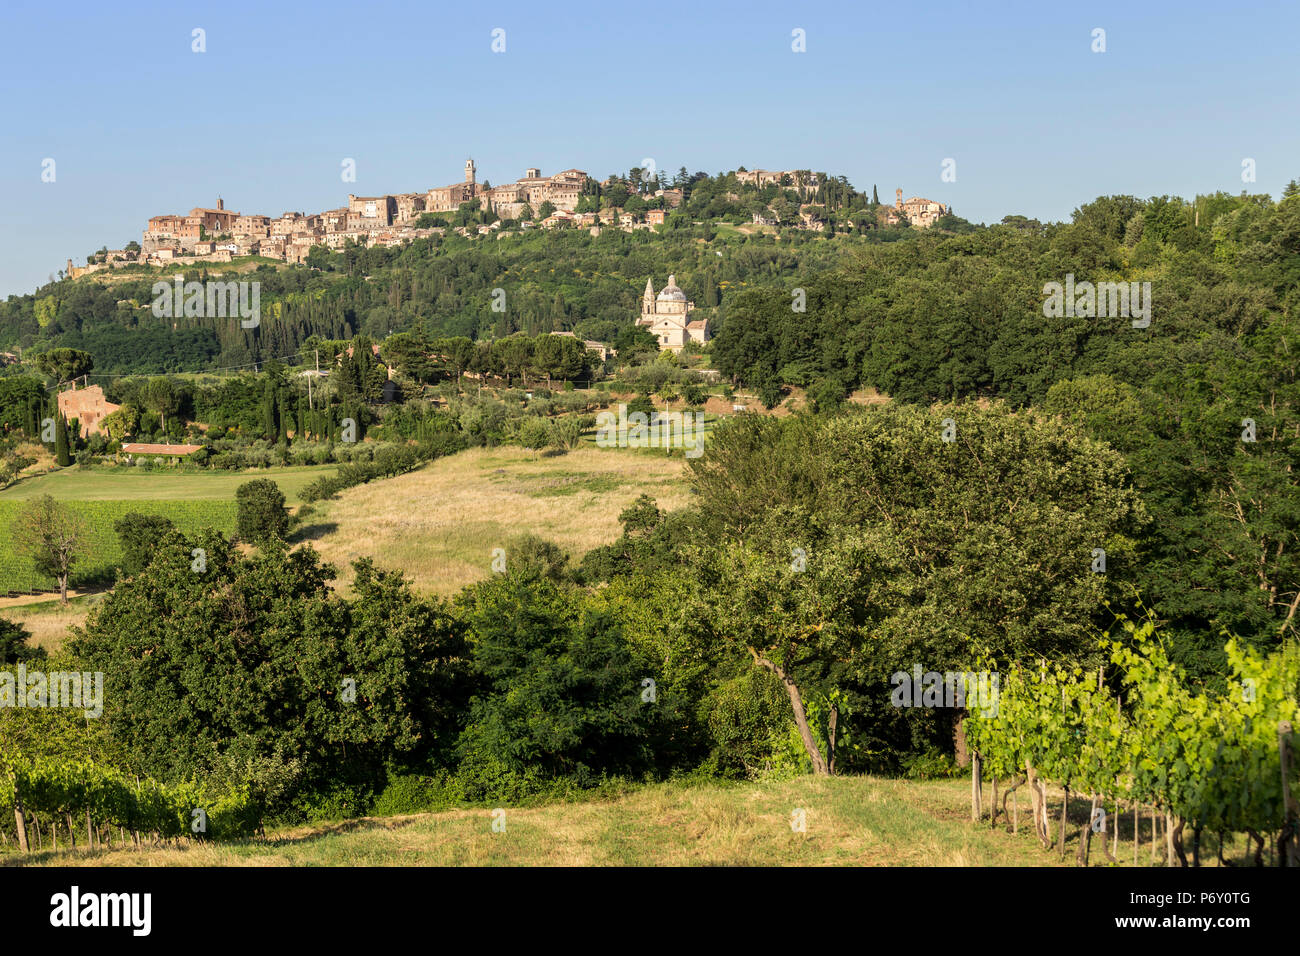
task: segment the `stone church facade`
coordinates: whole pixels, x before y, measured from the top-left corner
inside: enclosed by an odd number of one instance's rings
[[[666,286],[656,295],[653,288],[652,280],[648,278],[642,302],[641,314],[637,324],[648,328],[658,341],[660,350],[678,352],[689,342],[706,343],[709,338],[707,321],[702,319],[692,320],[690,316],[696,306],[675,283],[675,276],[670,275]]]

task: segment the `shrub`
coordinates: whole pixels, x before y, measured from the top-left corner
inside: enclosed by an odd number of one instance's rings
[[[464,799],[461,789],[445,771],[433,776],[425,776],[413,774],[394,775],[390,773],[387,784],[382,792],[376,797],[371,809],[372,815],[383,816],[435,811],[449,808]]]
[[[285,506],[285,497],[274,481],[267,479],[257,479],[241,485],[236,491],[237,511],[237,535],[243,541],[260,544],[274,538],[284,538],[289,529],[289,516]]]
[[[903,778],[914,780],[945,779],[963,775],[961,770],[951,756],[931,748],[922,754],[909,755],[903,759]]]
[[[309,484],[300,491],[298,496],[300,500],[307,503],[335,498],[338,492],[348,486],[339,476],[322,476]]]

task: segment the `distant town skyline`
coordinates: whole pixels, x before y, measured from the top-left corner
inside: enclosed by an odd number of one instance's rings
[[[71,259],[138,239],[143,219],[224,199],[226,208],[270,214],[336,208],[342,197],[421,191],[453,182],[467,155],[476,159],[479,180],[509,183],[531,166],[552,173],[577,166],[599,179],[651,160],[670,177],[680,168],[714,174],[740,166],[824,170],[890,202],[896,187],[950,205],[966,220],[993,223],[1012,213],[1054,222],[1100,194],[1267,193],[1275,197],[1300,171],[1297,79],[1287,57],[1260,46],[1260,37],[1293,35],[1300,11],[1277,2],[1234,11],[1204,2],[1147,4],[1094,3],[1059,9],[1015,2],[987,11],[946,3],[881,10],[845,3],[757,3],[738,10],[669,2],[650,8],[571,5],[546,18],[524,4],[416,9],[379,0],[362,8],[328,0],[298,13],[239,2],[185,7],[150,2],[117,9],[75,2],[56,18],[39,5],[8,4],[0,13],[0,71],[6,93],[6,148],[0,155],[6,227],[0,234],[0,296],[32,292]],[[340,178],[346,160],[355,161],[355,182]],[[1244,161],[1253,161],[1254,182],[1242,182]],[[50,159],[54,182],[42,181]]]

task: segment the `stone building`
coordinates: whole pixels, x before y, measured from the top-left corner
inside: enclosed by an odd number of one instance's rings
[[[187,219],[192,220],[197,220],[208,234],[217,235],[230,232],[239,214],[225,209],[223,201],[219,196],[216,209],[197,207],[191,210]]]
[[[368,225],[386,227],[392,225],[397,213],[397,197],[390,195],[371,197],[359,197],[349,193],[348,200],[349,222],[355,217]]]
[[[409,193],[396,196],[396,208],[395,223],[400,224],[408,223],[416,219],[425,211],[426,203],[426,194]]]
[[[466,159],[463,182],[431,189],[427,193],[425,199],[425,212],[455,212],[462,203],[471,201],[480,196],[480,189],[476,179],[476,167],[472,159]]]
[[[231,234],[236,237],[244,237],[263,238],[269,236],[270,224],[270,217],[263,215],[241,215],[236,218],[231,229]]]
[[[931,200],[918,197],[913,197],[905,202],[902,198],[903,192],[899,187],[896,191],[896,203],[895,210],[905,215],[912,225],[919,228],[929,228],[941,217],[948,214],[949,210],[944,204]]]
[[[550,202],[557,210],[568,212],[575,211],[587,178],[586,172],[575,169],[568,169],[549,177],[543,177],[539,168],[527,168],[524,177],[514,182],[486,190],[481,194],[488,207],[503,219],[517,219],[524,206],[529,205],[534,215],[543,203]]]
[[[78,390],[73,382],[72,388],[59,393],[57,397],[57,406],[60,414],[70,422],[75,418],[84,434],[97,434],[101,432],[103,419],[118,410],[121,406],[107,401],[102,388],[98,386],[90,386]]]
[[[678,352],[689,342],[705,343],[709,338],[706,320],[693,320],[689,317],[695,306],[675,283],[675,276],[670,275],[666,286],[656,295],[653,289],[652,280],[648,279],[642,302],[641,314],[637,324],[648,328],[658,341],[661,350]]]

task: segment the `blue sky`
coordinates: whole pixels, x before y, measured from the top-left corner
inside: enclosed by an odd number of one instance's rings
[[[427,3],[317,1],[299,6],[251,3],[35,3],[7,0],[0,12],[0,209],[0,296],[31,291],[71,259],[81,265],[90,251],[139,239],[148,216],[216,204],[243,212],[317,211],[343,204],[347,195],[415,191],[460,180],[465,157],[476,159],[480,180],[509,181],[536,165],[546,174],[575,165],[600,178],[652,158],[660,169],[811,168],[846,175],[855,185],[891,199],[895,188],[952,204],[958,215],[988,223],[1014,213],[1055,221],[1100,194],[1158,195],[1247,189],[1277,196],[1288,179],[1300,177],[1299,71],[1295,67],[1300,5],[1293,3],[920,3]],[[1258,182],[1243,188],[1241,162],[1255,159]],[[192,53],[191,30],[206,30],[206,53]],[[1106,53],[1091,52],[1094,27],[1106,30]],[[344,158],[357,161],[356,183],[339,178]],[[505,29],[506,52],[492,53],[492,29]],[[956,160],[956,182],[940,181],[945,158]],[[806,31],[806,53],[791,52],[795,28]],[[40,181],[45,158],[55,159],[56,182]]]

